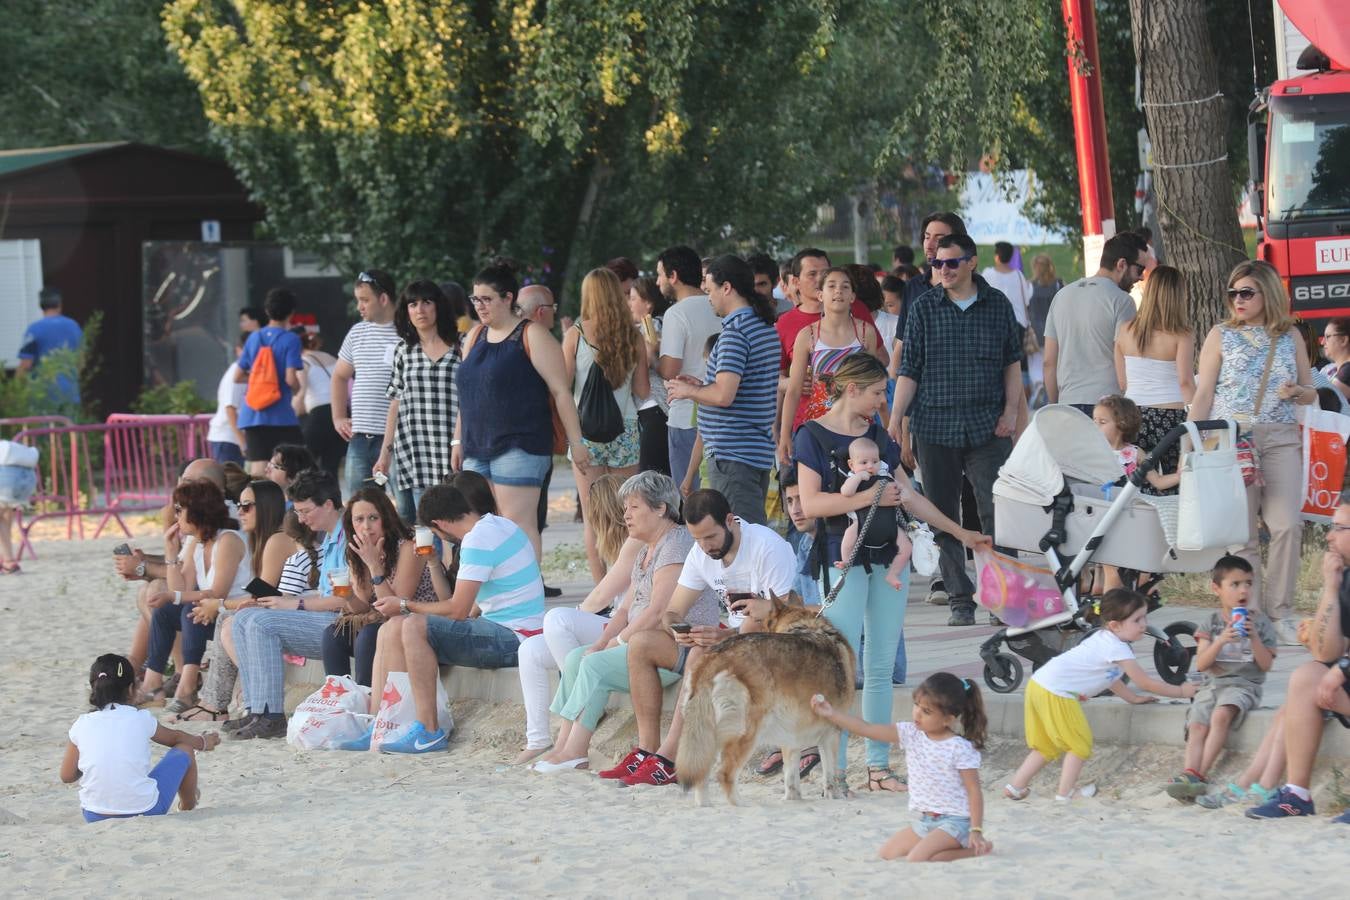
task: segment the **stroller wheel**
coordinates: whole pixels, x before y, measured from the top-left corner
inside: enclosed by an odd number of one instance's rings
[[[1156,641],[1154,647],[1154,664],[1161,678],[1168,684],[1179,685],[1185,682],[1196,652],[1196,644],[1194,639],[1195,623],[1187,621],[1177,621],[1165,627],[1164,632],[1168,637],[1168,642]]]
[[[1023,678],[1023,666],[1017,658],[1008,654],[998,653],[986,659],[983,674],[984,679],[989,688],[996,693],[1010,693],[1016,690]]]

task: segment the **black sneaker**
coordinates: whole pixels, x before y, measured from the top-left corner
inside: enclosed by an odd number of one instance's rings
[[[284,716],[276,716],[256,715],[251,722],[232,733],[231,737],[235,740],[268,739],[284,738],[287,731],[287,722]]]
[[[252,722],[258,715],[251,713],[245,713],[243,716],[224,722],[221,727],[221,731],[228,734],[235,732]]]
[[[947,622],[948,626],[972,626],[976,624],[973,611],[966,609],[959,609],[953,611]]]
[[[545,598],[556,598],[562,596],[563,590],[560,588],[545,585],[543,590]]]

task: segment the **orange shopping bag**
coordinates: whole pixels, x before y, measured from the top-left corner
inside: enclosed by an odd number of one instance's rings
[[[1346,469],[1346,441],[1350,436],[1350,416],[1324,410],[1311,406],[1300,407],[1300,425],[1302,437],[1303,497],[1301,513],[1304,520],[1329,523],[1337,505]]]

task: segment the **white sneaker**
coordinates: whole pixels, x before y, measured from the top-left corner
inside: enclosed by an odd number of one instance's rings
[[[1301,646],[1298,636],[1298,623],[1292,616],[1275,622],[1274,626],[1278,642],[1282,646]]]
[[[949,595],[940,585],[930,590],[926,600],[928,605],[945,606],[949,605]]]

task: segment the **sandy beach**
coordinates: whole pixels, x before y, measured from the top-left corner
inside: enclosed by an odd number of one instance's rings
[[[86,708],[88,665],[102,651],[125,651],[133,623],[132,588],[113,577],[107,556],[119,537],[94,541],[42,541],[22,576],[0,580],[0,714],[7,726],[0,737],[0,895],[103,896],[266,894],[285,897],[463,894],[478,896],[839,896],[917,889],[926,897],[953,891],[991,897],[1105,897],[1311,895],[1342,891],[1350,857],[1350,830],[1329,824],[1329,817],[1274,823],[1249,822],[1236,807],[1214,812],[1181,806],[1158,791],[1179,765],[1179,747],[1102,745],[1086,773],[1101,785],[1101,797],[1064,806],[1052,803],[1053,778],[1043,774],[1027,803],[1001,800],[998,790],[1025,752],[1019,741],[995,737],[985,754],[986,830],[996,849],[990,857],[949,864],[882,863],[874,857],[881,841],[908,821],[905,796],[859,793],[849,802],[818,799],[819,773],[807,781],[808,801],[783,802],[780,781],[743,776],[744,808],[730,808],[718,791],[706,810],[675,788],[619,788],[582,773],[546,777],[505,765],[521,744],[524,717],[520,707],[464,701],[453,706],[458,727],[449,753],[413,758],[329,752],[298,753],[279,741],[229,742],[201,757],[202,806],[191,813],[86,825],[80,817],[76,787],[59,784],[57,769],[69,726]],[[634,732],[630,714],[617,712],[603,722],[591,755],[597,769],[628,749]],[[860,745],[851,752],[853,787],[864,783]],[[1229,759],[1224,775],[1244,761]]]

